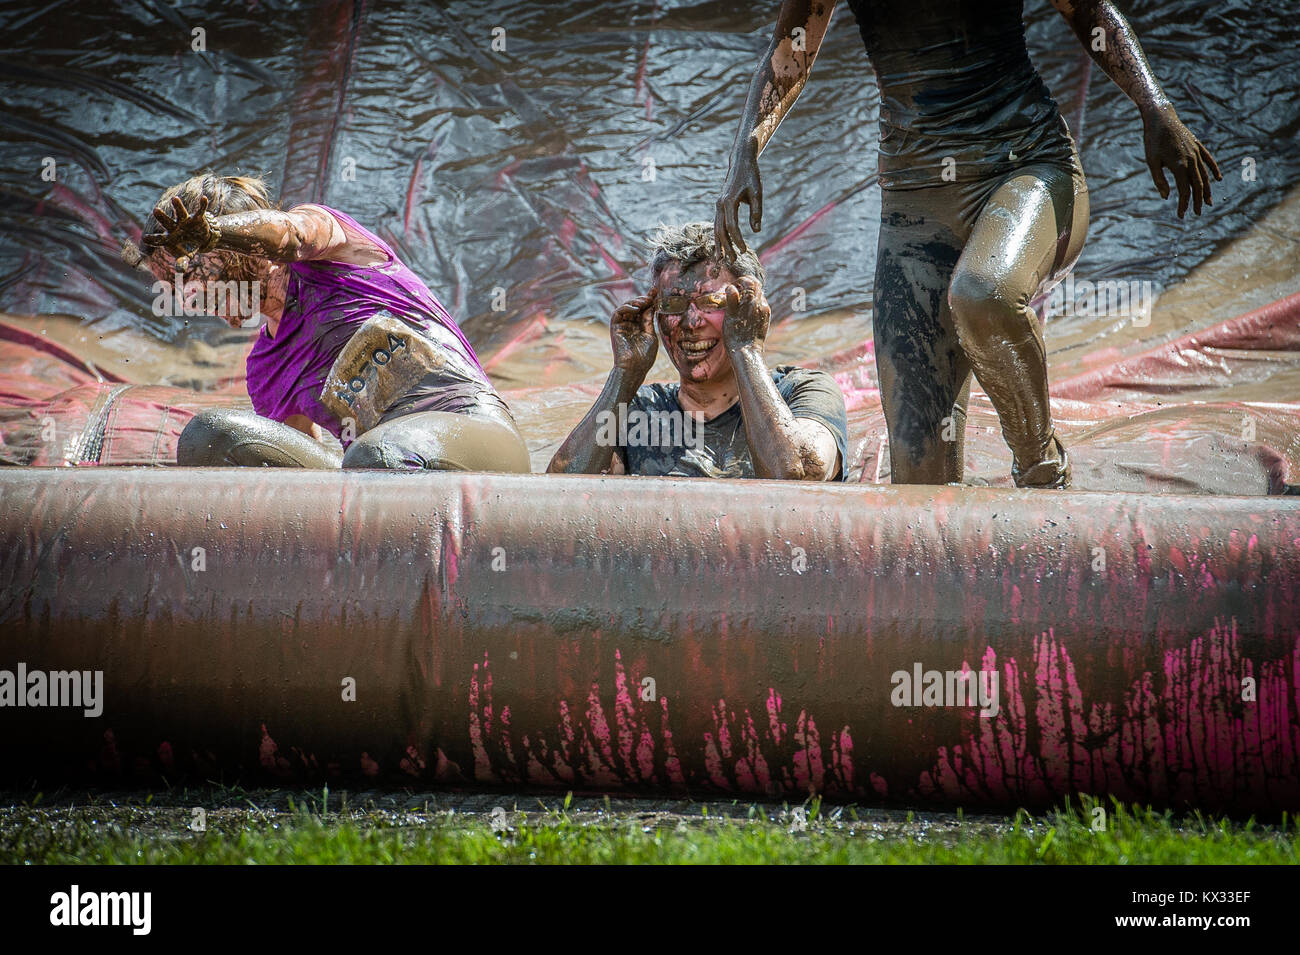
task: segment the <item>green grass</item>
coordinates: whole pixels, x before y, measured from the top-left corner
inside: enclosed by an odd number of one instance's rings
[[[931,825],[924,814],[898,814],[886,825],[876,811],[820,807],[815,801],[803,808],[803,818],[770,806],[749,807],[748,817],[699,814],[648,823],[636,813],[600,812],[570,813],[568,799],[560,807],[533,814],[506,812],[507,831],[496,831],[485,814],[342,811],[322,814],[298,805],[290,811],[211,810],[207,832],[189,832],[190,810],[90,806],[61,811],[18,806],[0,815],[0,863],[191,863],[195,864],[358,863],[728,863],[1191,864],[1296,863],[1300,843],[1300,828],[1290,819],[1276,825],[1237,823],[1112,806],[1103,832],[1091,829],[1091,805],[1037,816],[950,818],[946,825]]]

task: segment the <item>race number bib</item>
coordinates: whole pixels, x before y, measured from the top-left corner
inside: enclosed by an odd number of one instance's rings
[[[389,313],[380,312],[368,320],[354,333],[335,360],[318,398],[322,406],[343,422],[352,419],[357,436],[374,427],[388,408],[430,373],[441,370],[447,363],[446,356],[429,340]]]

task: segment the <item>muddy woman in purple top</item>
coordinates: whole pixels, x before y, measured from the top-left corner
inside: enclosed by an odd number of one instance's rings
[[[214,408],[198,415],[187,425],[178,442],[177,462],[184,465],[381,468],[528,472],[528,454],[508,407],[494,389],[468,341],[430,290],[382,240],[340,211],[312,203],[283,211],[273,208],[262,181],[245,177],[221,177],[208,173],[166,190],[145,228],[146,255],[128,244],[123,255],[171,286],[180,274],[185,300],[237,327],[247,318],[239,305],[251,302],[265,319],[247,361],[247,385],[254,412]],[[321,443],[321,427],[340,439],[344,454]]]

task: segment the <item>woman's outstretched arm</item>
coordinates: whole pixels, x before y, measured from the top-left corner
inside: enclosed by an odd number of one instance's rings
[[[1175,178],[1179,197],[1177,214],[1182,219],[1191,200],[1193,211],[1199,215],[1203,204],[1212,204],[1210,175],[1220,180],[1222,176],[1212,155],[1180,121],[1172,104],[1161,88],[1129,23],[1110,0],[1052,0],[1054,6],[1069,24],[1092,58],[1138,107],[1143,117],[1146,161],[1161,198],[1167,198],[1170,191],[1163,169],[1168,169]]]
[[[224,250],[285,262],[325,259],[367,265],[377,258],[382,262],[387,257],[369,244],[356,241],[347,235],[341,223],[324,208],[303,204],[287,211],[266,209],[216,216],[207,212],[207,197],[202,197],[194,213],[188,213],[179,197],[173,197],[170,211],[160,205],[153,214],[165,231],[144,236],[146,246],[164,248],[179,258],[216,250]]]

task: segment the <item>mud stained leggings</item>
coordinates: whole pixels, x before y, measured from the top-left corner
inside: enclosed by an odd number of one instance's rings
[[[296,467],[320,469],[355,468],[422,470],[486,471],[528,473],[531,465],[525,444],[506,414],[426,411],[386,418],[352,442],[343,455],[289,426],[242,409],[209,409],[195,416],[183,430],[177,445],[177,462],[184,466],[247,466]]]
[[[1089,207],[1086,184],[1076,156],[1073,171],[1056,164],[1031,163],[994,179],[883,192],[874,299],[873,334],[890,450],[892,482],[937,484],[962,481],[964,469],[964,434],[972,371],[998,413],[1004,437],[1013,454],[1013,475],[1020,486],[1066,486],[1069,466],[1054,431],[1049,407],[1045,347],[1031,299],[1060,280],[1077,259],[1086,234]]]

